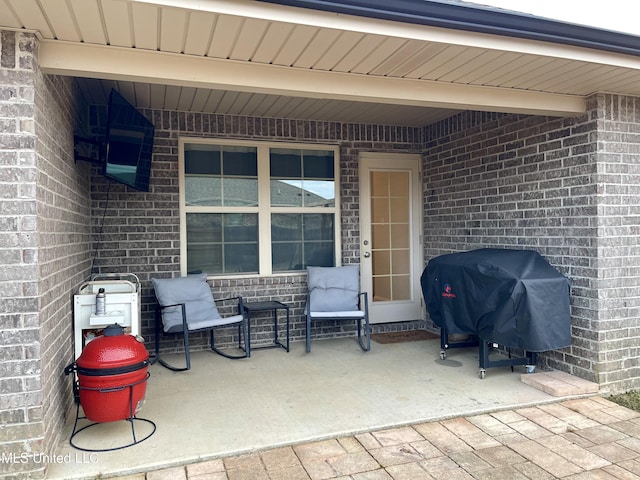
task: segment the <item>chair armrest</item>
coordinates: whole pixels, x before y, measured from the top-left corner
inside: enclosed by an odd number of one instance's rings
[[[159,302],[156,306],[156,325],[159,326],[162,322],[162,310],[172,307],[181,307],[181,314],[183,327],[183,331],[187,331],[188,329],[186,315],[186,303],[180,303],[169,305],[160,305]]]
[[[218,304],[219,303],[223,303],[227,301],[233,300],[237,300],[238,302],[238,314],[243,314],[243,297],[241,296],[233,296],[235,297],[230,297],[219,299],[215,299],[215,296],[214,299],[214,303]]]
[[[221,303],[226,301],[238,299],[240,301],[242,298],[242,296],[233,296],[235,297],[230,297],[218,299],[217,300],[214,296],[214,302],[216,303],[220,302]]]
[[[360,292],[358,296],[359,296],[359,307],[362,311],[362,303],[364,303],[364,310],[366,314],[368,311],[368,296],[367,292]]]
[[[186,304],[184,303],[176,303],[178,304],[167,305],[163,305],[157,304],[157,308],[161,310],[167,308],[172,307],[183,306]]]

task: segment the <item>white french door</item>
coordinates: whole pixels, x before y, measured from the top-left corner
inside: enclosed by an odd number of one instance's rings
[[[422,298],[419,279],[422,267],[422,187],[420,175],[421,157],[416,154],[376,153],[360,154],[360,204],[361,264],[362,290],[368,292],[370,319],[372,323],[382,323],[423,319]]]

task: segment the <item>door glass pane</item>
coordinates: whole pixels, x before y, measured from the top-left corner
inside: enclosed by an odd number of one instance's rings
[[[404,249],[409,248],[409,229],[404,227],[400,228],[396,225],[394,225],[394,228],[390,228],[391,232],[391,247],[395,249]]]
[[[409,172],[372,171],[370,179],[371,187],[372,252],[373,302],[400,300],[407,300],[411,299],[410,284],[409,237],[410,227],[410,211]]]
[[[391,258],[392,272],[390,273],[397,274],[405,274],[410,271],[410,261],[409,250],[393,250],[391,254]]]
[[[373,275],[388,275],[392,272],[390,269],[391,265],[390,250],[375,250],[372,255],[372,264]]]
[[[373,197],[371,200],[371,212],[372,222],[375,224],[384,225],[388,225],[390,221],[389,201],[388,197]]]
[[[377,277],[374,276],[373,281],[373,302],[378,302],[389,301],[392,299],[391,292],[391,277],[387,276]]]
[[[388,224],[379,224],[375,225],[372,225],[372,241],[374,246],[378,249],[387,249],[391,246],[390,239],[390,229]]]
[[[373,171],[375,172],[371,172],[371,197],[380,197],[387,198],[389,194],[388,187],[389,189],[388,174],[385,172],[377,172]]]
[[[408,275],[402,275],[398,276],[392,276],[392,298],[396,300],[401,299],[406,299],[410,298],[410,279]]]
[[[397,198],[399,197],[390,197],[390,217],[392,222],[397,223],[408,223],[409,219],[409,200],[408,196]]]

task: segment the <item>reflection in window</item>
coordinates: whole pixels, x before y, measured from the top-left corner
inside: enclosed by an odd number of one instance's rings
[[[334,151],[274,148],[270,150],[271,200],[271,206],[294,206],[307,207],[316,206],[331,207],[335,205]]]

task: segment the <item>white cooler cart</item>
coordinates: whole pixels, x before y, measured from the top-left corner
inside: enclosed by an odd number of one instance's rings
[[[74,298],[74,332],[75,360],[79,357],[88,339],[87,335],[97,332],[112,324],[118,324],[124,328],[126,333],[134,335],[140,335],[141,326],[140,283],[138,277],[133,274],[105,274],[92,276],[92,280],[82,284]],[[96,315],[96,295],[101,287],[105,292],[105,315]]]

